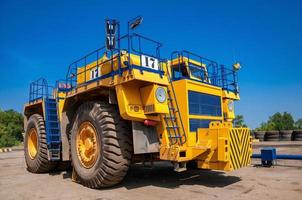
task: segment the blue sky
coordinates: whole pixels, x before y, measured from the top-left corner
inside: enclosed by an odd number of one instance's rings
[[[171,51],[176,50],[186,49],[228,65],[232,64],[236,60],[240,60],[243,66],[239,74],[239,82],[241,94],[241,101],[236,104],[236,114],[243,114],[249,126],[255,127],[274,113],[278,111],[282,112],[286,111],[292,113],[295,119],[302,117],[302,1],[296,0],[284,1],[193,1],[189,0],[183,1],[111,1],[99,1],[95,0],[69,1],[39,1],[21,0],[17,1],[1,0],[0,5],[0,102],[0,108],[5,109],[12,108],[22,112],[23,104],[28,100],[29,86],[30,82],[40,77],[46,77],[52,84],[57,79],[65,77],[68,65],[74,60],[99,47],[104,45],[104,19],[109,17],[119,19],[126,26],[127,20],[138,15],[144,15],[144,22],[139,29],[141,33],[163,43],[163,55],[167,57]]]

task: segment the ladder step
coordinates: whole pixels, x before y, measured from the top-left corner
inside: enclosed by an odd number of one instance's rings
[[[58,125],[58,120],[47,120],[48,123],[57,123]]]
[[[53,142],[48,144],[49,145],[49,149],[59,149],[59,145],[61,144],[61,141],[55,140]]]
[[[51,132],[47,133],[51,135],[54,133],[60,134],[59,131],[61,130],[57,127],[52,127],[54,128],[50,128],[46,129]]]
[[[47,104],[46,102],[46,107],[56,107],[56,103],[54,102],[48,102]]]
[[[56,106],[55,108],[48,107],[47,110],[57,110]]]
[[[168,138],[182,138],[182,136],[171,136]]]
[[[48,123],[46,129],[48,130],[52,130],[56,131],[60,130],[60,128],[58,124],[56,125],[50,125]],[[48,128],[48,126],[49,126],[49,127]]]
[[[46,106],[57,106],[57,103],[55,102],[46,102]]]
[[[51,113],[47,114],[48,117],[53,116],[57,116],[57,114],[49,114]]]
[[[60,136],[59,132],[56,134],[49,134],[50,137],[56,137]]]
[[[49,105],[53,105],[57,103],[54,101],[47,101],[45,102]]]
[[[51,151],[53,153],[58,154],[60,151],[60,149],[49,149],[49,151]]]
[[[52,139],[51,143],[52,142],[60,142],[59,138],[60,140],[60,134],[51,134],[50,136],[49,134],[49,139]]]
[[[55,106],[49,106],[45,109],[52,109],[50,110],[57,109],[57,107]]]
[[[165,128],[170,129],[178,129],[180,127],[176,126],[168,126]]]
[[[174,109],[176,108],[171,107],[168,109],[175,111],[173,112],[178,112],[178,110]]]
[[[50,142],[54,144],[56,143],[60,143],[60,135],[51,135],[50,134],[49,139],[53,140]]]
[[[46,102],[55,102],[57,100],[53,98],[48,98],[47,97]]]
[[[61,150],[59,145],[61,144],[57,144],[56,146],[52,145],[48,145],[48,151],[55,152],[60,152]]]
[[[60,135],[59,131],[57,129],[56,131],[58,132],[53,133],[55,132],[51,132],[50,131],[49,136],[55,136]]]
[[[167,118],[167,116],[163,117],[167,120],[176,120],[176,117],[172,117],[168,116]]]
[[[48,135],[54,135],[58,134],[59,136],[60,132],[60,129],[58,128],[50,128],[46,130],[50,131],[48,133]]]

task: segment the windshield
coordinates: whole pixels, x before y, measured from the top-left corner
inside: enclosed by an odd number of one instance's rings
[[[188,67],[184,64],[180,66],[172,66],[172,71],[173,79],[176,80],[189,78],[197,80],[204,82],[208,82],[208,74],[206,68],[203,66],[198,66],[190,63]]]
[[[178,65],[176,66],[172,66],[172,72],[173,80],[177,80],[185,78],[190,78],[189,75],[189,74],[185,65],[178,66]]]
[[[206,69],[204,67],[196,66],[191,64],[190,63],[189,68],[191,74],[191,78],[197,79],[202,81],[206,81],[208,80],[207,73]]]

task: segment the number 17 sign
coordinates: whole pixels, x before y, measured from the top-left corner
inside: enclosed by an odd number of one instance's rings
[[[144,67],[156,70],[159,70],[159,63],[158,59],[148,56],[144,55],[141,55],[141,65]]]

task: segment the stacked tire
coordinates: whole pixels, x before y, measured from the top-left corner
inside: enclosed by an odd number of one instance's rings
[[[265,131],[255,131],[254,134],[256,139],[259,139],[259,141],[264,141]]]
[[[279,131],[267,131],[265,134],[265,141],[279,141]]]
[[[291,130],[281,130],[280,133],[280,141],[291,141],[292,137],[292,135],[293,131]]]
[[[294,130],[293,133],[293,140],[296,141],[302,141],[302,130]]]
[[[253,131],[251,132],[251,136],[254,138],[259,139],[259,141],[302,141],[302,130],[282,130],[278,131],[274,130],[272,131]]]

